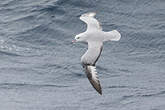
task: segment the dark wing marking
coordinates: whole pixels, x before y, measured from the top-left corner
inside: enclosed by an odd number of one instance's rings
[[[85,68],[85,72],[91,84],[95,89],[98,93],[102,95],[102,91],[101,87],[100,82],[97,75],[96,68],[95,66],[86,65]]]
[[[93,65],[94,67],[99,58],[103,49],[103,46],[100,47],[100,52]]]

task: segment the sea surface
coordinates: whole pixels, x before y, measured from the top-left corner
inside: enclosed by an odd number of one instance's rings
[[[0,0],[0,110],[165,110],[165,0]],[[96,18],[101,22],[104,31],[118,30],[122,36],[120,41],[116,42],[105,42],[104,45],[102,54],[96,65],[103,92],[102,96],[95,91],[87,79],[80,62],[80,59],[87,49],[87,45],[80,43],[71,43],[75,35],[85,31],[86,29],[86,24],[79,20],[79,16],[87,12],[97,12]]]

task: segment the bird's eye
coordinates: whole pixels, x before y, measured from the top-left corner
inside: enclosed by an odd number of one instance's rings
[[[77,37],[78,40],[80,37]]]

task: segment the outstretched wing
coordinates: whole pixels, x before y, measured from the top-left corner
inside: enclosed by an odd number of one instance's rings
[[[103,43],[101,42],[88,42],[88,49],[85,53],[81,58],[81,61],[83,65],[90,65],[95,66],[95,64],[99,58],[101,54],[102,50],[103,45],[102,47]]]
[[[96,67],[94,66],[85,65],[84,69],[85,67],[85,72],[90,82],[97,92],[102,95],[102,91],[99,79],[98,78],[97,72],[96,71]]]
[[[86,53],[81,57],[81,61],[84,68],[85,68],[85,72],[89,80],[92,85],[96,90],[98,93],[102,94],[101,86],[99,81],[98,78],[96,70],[95,64],[100,56],[102,51],[102,42],[88,42],[88,49]]]
[[[102,27],[101,27],[99,22],[94,18],[96,14],[97,13],[91,12],[83,14],[80,16],[80,20],[81,20],[87,24],[87,30],[97,29],[102,30]]]

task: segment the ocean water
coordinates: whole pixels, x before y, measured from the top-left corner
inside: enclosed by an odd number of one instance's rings
[[[165,108],[165,0],[99,0],[0,0],[0,110],[164,110]],[[103,92],[102,96],[97,93],[90,84],[81,66],[80,59],[88,47],[86,44],[76,43],[74,44],[71,42],[76,34],[83,32],[86,28],[86,26],[83,22],[79,20],[79,16],[87,12],[97,12],[96,18],[101,22],[104,31],[110,31],[114,29],[118,30],[122,36],[120,41],[116,42],[108,42],[104,43],[103,53],[97,63],[97,69]]]

